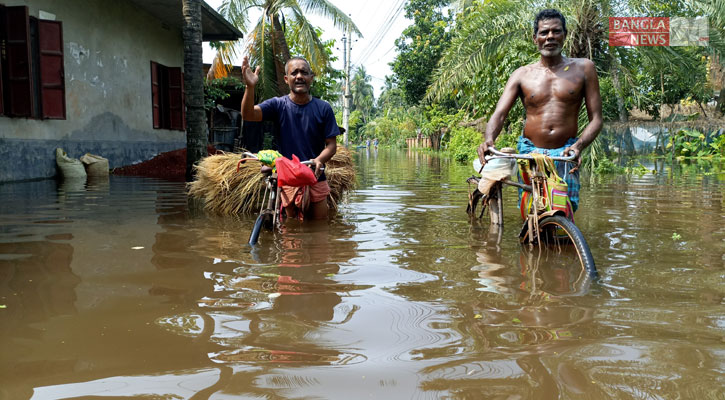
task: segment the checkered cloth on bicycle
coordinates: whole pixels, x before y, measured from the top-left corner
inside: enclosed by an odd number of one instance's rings
[[[573,164],[559,161],[555,161],[555,166],[558,174],[568,185],[568,193],[569,199],[572,205],[572,211],[578,210],[580,185],[579,170],[569,174],[569,170],[573,167]],[[570,138],[562,147],[554,149],[537,148],[530,139],[526,138],[523,135],[518,138],[517,150],[519,154],[535,153],[539,153],[555,157],[563,156],[563,150],[576,142],[576,138]],[[519,188],[519,207],[523,191]],[[524,182],[519,169],[519,182]]]

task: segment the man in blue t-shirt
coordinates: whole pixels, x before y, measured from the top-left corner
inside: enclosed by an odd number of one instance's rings
[[[323,219],[327,217],[328,208],[326,199],[330,189],[322,169],[325,163],[333,157],[337,150],[336,137],[340,133],[332,108],[327,102],[311,96],[310,90],[314,77],[309,64],[303,57],[293,57],[286,63],[284,79],[290,89],[289,95],[269,99],[258,105],[254,105],[254,91],[259,79],[259,66],[253,72],[246,56],[242,64],[242,75],[246,87],[241,106],[243,120],[252,121],[270,120],[275,122],[279,133],[279,150],[282,155],[290,159],[294,153],[301,161],[312,160],[315,167],[315,174],[319,181],[314,185],[302,188],[282,186],[281,197],[282,203],[289,217],[297,216],[302,212],[306,217],[314,219]]]

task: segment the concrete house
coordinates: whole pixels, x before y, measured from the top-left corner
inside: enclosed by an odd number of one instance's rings
[[[0,183],[56,176],[55,149],[61,147],[73,158],[90,152],[107,158],[112,168],[149,159],[162,152],[186,147],[183,76],[182,0],[0,0]],[[202,20],[203,40],[237,40],[243,35],[208,5],[202,2]]]

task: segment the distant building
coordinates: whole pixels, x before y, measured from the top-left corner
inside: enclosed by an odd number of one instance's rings
[[[52,177],[56,175],[55,148],[61,147],[73,158],[89,152],[107,158],[112,168],[149,159],[161,152],[186,147],[183,76],[182,0],[97,0],[75,1],[40,0],[0,0],[0,97],[0,182]],[[235,40],[242,37],[241,33],[208,5],[202,2],[202,20],[203,40]]]

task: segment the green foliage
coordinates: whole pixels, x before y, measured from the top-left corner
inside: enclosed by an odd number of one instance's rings
[[[308,0],[303,2],[284,0],[223,0],[218,12],[245,34],[245,40],[234,44],[218,46],[222,61],[229,64],[232,56],[235,52],[235,45],[244,46],[250,57],[250,65],[261,67],[260,78],[256,91],[257,98],[262,100],[279,95],[284,83],[277,81],[277,77],[284,74],[283,66],[290,55],[287,41],[289,37],[294,37],[298,47],[297,54],[302,54],[310,63],[313,70],[320,75],[330,64],[329,53],[326,45],[321,42],[318,31],[306,17],[311,14],[319,15],[332,22],[337,29],[350,29],[356,34],[360,34],[359,30],[348,16],[328,1],[324,0]],[[259,19],[254,25],[250,25],[250,10],[253,15],[261,11]]]
[[[363,135],[363,129],[364,123],[362,118],[362,114],[360,110],[356,110],[351,112],[348,119],[348,124],[349,128],[348,135],[348,140],[353,143],[360,142]]]
[[[642,176],[648,173],[652,172],[652,171],[640,163],[639,161],[631,160],[628,166],[624,168],[624,172],[627,174],[635,174],[639,176]]]
[[[596,164],[593,167],[592,172],[597,175],[610,174],[621,174],[625,172],[624,167],[619,166],[610,159],[605,157],[603,157],[598,159]]]
[[[399,147],[403,146],[406,138],[415,136],[418,127],[418,123],[415,119],[415,110],[409,110],[400,108],[390,110],[386,114],[379,116],[372,122],[368,124],[364,133],[365,136],[362,141],[367,138],[373,139],[377,138],[382,144]]]
[[[314,80],[311,90],[311,95],[331,103],[337,101],[341,94],[341,87],[340,82],[344,76],[342,71],[332,67],[332,63],[338,60],[338,58],[333,51],[335,47],[335,40],[321,41],[321,36],[323,32],[320,28],[315,28],[315,32],[327,56],[329,62],[313,68]],[[295,30],[289,29],[284,33],[292,56],[305,54],[305,48]]]
[[[723,54],[725,30],[720,22],[725,18],[725,3],[700,0],[667,2],[640,0],[621,2],[594,0],[560,0],[548,5],[559,9],[566,15],[569,32],[564,48],[566,56],[592,58],[599,73],[605,120],[619,120],[618,104],[622,104],[625,112],[637,108],[657,117],[662,104],[675,104],[688,99],[694,104],[707,102],[712,99],[713,90],[707,83],[707,53]],[[442,56],[426,98],[431,101],[443,101],[451,95],[459,107],[468,109],[473,117],[489,115],[494,109],[505,83],[516,68],[536,61],[539,55],[531,41],[531,23],[536,12],[545,6],[534,0],[488,0],[470,5],[457,15],[451,43]],[[612,15],[631,13],[634,9],[639,15],[660,16],[681,16],[710,15],[710,47],[608,47],[606,34],[607,18]],[[512,110],[508,120],[515,121],[523,117],[519,110]]]
[[[680,158],[703,158],[722,157],[725,153],[725,135],[721,135],[710,143],[706,139],[706,135],[695,130],[681,129],[671,136],[666,148],[674,153],[674,155]]]
[[[506,147],[516,148],[517,146],[518,139],[521,135],[520,131],[512,130],[511,132],[507,132],[500,134],[497,138],[495,142],[495,147],[499,149]]]
[[[377,106],[380,112],[387,115],[392,109],[399,108],[403,108],[405,105],[405,95],[402,89],[398,85],[394,75],[392,76],[386,76],[385,81],[385,85],[381,94],[377,102]]]
[[[450,139],[447,147],[447,151],[454,160],[461,162],[465,162],[474,159],[477,155],[477,148],[483,142],[483,137],[481,133],[473,128],[457,126],[450,130]]]
[[[710,143],[711,148],[714,150],[715,154],[721,157],[725,158],[725,134],[721,134],[716,138],[714,139],[712,143]]]
[[[445,50],[435,71],[432,84],[427,92],[427,98],[432,101],[441,101],[451,95],[458,101],[459,105],[473,110],[475,115],[488,114],[492,112],[509,77],[514,70],[535,60],[537,50],[531,41],[531,22],[533,18],[531,3],[508,0],[493,0],[474,4],[458,15],[450,46]]]
[[[360,111],[363,121],[366,123],[370,121],[374,113],[374,90],[370,82],[371,78],[367,73],[363,66],[359,66],[355,71],[351,79],[350,90],[352,97],[351,111]]]
[[[395,42],[399,54],[390,66],[395,73],[408,105],[419,104],[424,97],[427,89],[431,82],[432,73],[441,55],[450,43],[451,34],[448,27],[452,21],[452,15],[443,15],[443,8],[449,4],[451,0],[409,0],[405,6],[406,17],[414,23],[406,28],[400,37]]]
[[[459,110],[454,114],[449,113],[438,104],[434,104],[427,107],[424,113],[424,120],[420,128],[423,135],[429,137],[440,133],[443,128],[445,128],[449,130],[454,127],[464,118],[465,114],[463,110]]]
[[[224,77],[209,81],[205,79],[204,86],[204,108],[208,110],[212,108],[221,100],[228,98],[231,95],[226,91],[231,88],[237,90],[242,89],[244,86],[242,82],[238,79],[233,77]]]

